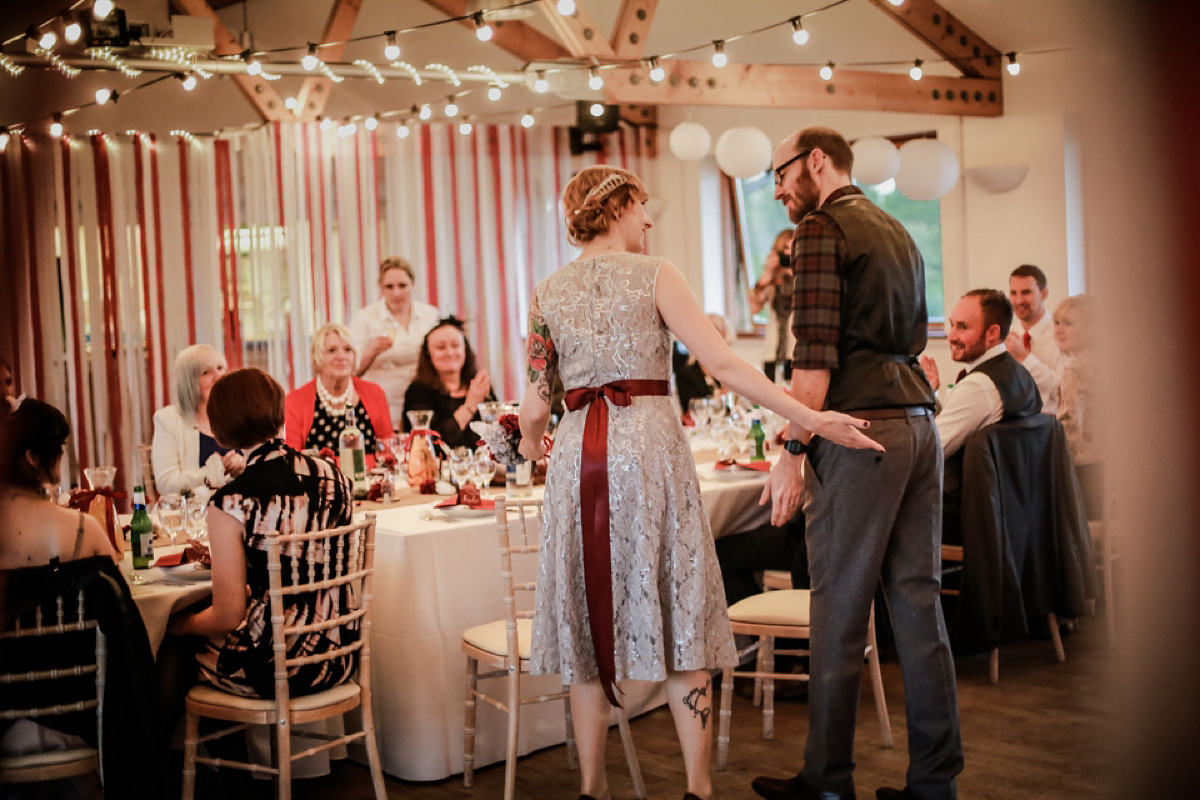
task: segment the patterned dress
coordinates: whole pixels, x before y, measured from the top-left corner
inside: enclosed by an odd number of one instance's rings
[[[710,524],[702,505],[694,461],[670,396],[636,396],[626,408],[609,403],[608,454],[611,571],[616,679],[665,680],[667,672],[714,668],[734,664],[736,657]],[[558,357],[559,376],[567,390],[629,379],[669,380],[672,348],[670,334],[656,308],[654,292],[660,259],[630,253],[571,262],[538,285],[530,309],[531,325],[546,325]],[[533,633],[532,672],[561,673],[565,684],[580,683],[598,675],[589,626],[584,584],[579,485],[586,410],[567,412],[558,426],[547,477]]]
[[[274,686],[266,542],[272,535],[317,531],[349,524],[352,520],[352,485],[348,478],[324,459],[306,457],[277,439],[257,447],[247,458],[245,470],[213,495],[210,504],[234,517],[244,525],[248,588],[247,617],[228,635],[220,648],[207,639],[198,657],[201,680],[227,692],[244,696],[273,698]],[[358,599],[348,586],[285,598],[287,625],[321,622],[358,607]],[[345,682],[357,667],[356,653],[332,660],[293,668],[289,675],[289,690],[296,695],[310,694]],[[289,658],[318,653],[347,645],[357,640],[357,627],[352,625],[350,638],[339,639],[339,628],[288,637],[285,649]],[[304,558],[306,544],[292,545],[281,553],[283,582],[289,584],[292,557]],[[302,574],[307,574],[307,560],[301,563]],[[323,569],[317,564],[317,580],[321,579]]]

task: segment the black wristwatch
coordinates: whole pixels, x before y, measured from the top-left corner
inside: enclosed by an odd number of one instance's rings
[[[809,449],[809,445],[798,439],[785,440],[784,449],[789,453],[793,455],[800,456],[806,454]]]

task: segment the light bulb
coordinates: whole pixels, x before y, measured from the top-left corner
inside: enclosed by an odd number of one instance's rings
[[[187,91],[193,90],[197,84],[197,80],[194,74],[189,74],[183,79],[182,84],[183,89]]]
[[[543,93],[547,92],[549,88],[549,84],[545,77],[544,71],[539,71],[536,73],[537,77],[534,83],[534,91],[538,93]]]
[[[57,34],[53,31],[45,31],[40,37],[38,41],[39,46],[47,50],[52,49],[57,42]]]
[[[923,71],[921,67],[922,60],[918,59],[914,62],[914,66],[909,71],[910,78],[915,81],[919,81],[923,76]]]
[[[661,67],[659,61],[655,56],[650,59],[650,69],[649,76],[652,81],[657,83],[665,79],[665,70]]]
[[[49,128],[50,135],[55,138],[63,136],[63,126],[60,119],[56,116],[54,121]]]
[[[719,40],[714,42],[714,52],[712,56],[712,64],[718,68],[724,67],[727,63],[727,58],[724,52],[724,42]]]
[[[373,116],[368,118],[364,122],[364,126],[367,130],[372,131],[376,130],[378,126],[379,121],[377,116]]]
[[[576,11],[576,4],[574,0],[558,0],[556,7],[559,13],[564,16],[572,16]]]
[[[385,59],[389,61],[394,61],[398,59],[400,55],[400,47],[398,46],[395,32],[388,32],[386,39],[386,44],[384,50]]]
[[[95,93],[95,100],[98,105],[105,105],[109,100],[111,96],[111,90],[106,88],[100,88]]]
[[[1006,66],[1008,73],[1013,76],[1019,75],[1021,68],[1015,52],[1011,52],[1007,54],[1009,62]]]
[[[250,57],[250,59],[247,63],[246,70],[247,74],[253,76],[257,76],[261,74],[263,70],[261,63],[256,57]]]
[[[470,134],[473,129],[472,123],[464,121],[460,124],[458,129],[460,133],[465,136]]]
[[[905,0],[889,0],[889,1],[893,6],[897,6],[897,7],[903,4]]]
[[[316,52],[316,46],[310,43],[307,54],[302,59],[301,64],[305,70],[310,71],[315,70],[319,62]]]
[[[473,15],[473,20],[476,28],[475,32],[478,39],[485,42],[491,40],[493,36],[493,31],[490,25],[485,22],[483,18],[483,14],[480,10]]]
[[[80,24],[73,19],[68,19],[64,29],[64,37],[68,43],[76,43],[82,35],[82,29]]]
[[[820,68],[819,74],[821,78],[827,81],[832,79],[834,63],[830,62],[828,64]]]
[[[427,104],[421,106],[419,113],[419,118],[422,120],[426,120],[430,119],[432,115],[432,111],[431,107]]]
[[[809,40],[809,33],[804,29],[800,18],[797,17],[790,20],[793,27],[793,40],[798,45],[805,45]]]
[[[114,8],[114,3],[110,0],[96,0],[93,6],[93,14],[98,19],[103,19],[109,16]]]
[[[458,105],[451,98],[447,103],[444,109],[444,112],[447,117],[455,117],[459,112]]]
[[[333,122],[331,118],[326,117],[321,119],[320,124],[320,130],[327,131],[331,129],[333,125]]]
[[[603,116],[605,112],[605,106],[600,103],[593,103],[590,107],[590,112],[592,116],[598,118]]]
[[[502,96],[502,90],[497,86],[491,86],[488,90],[488,95],[489,100],[494,101],[499,101]]]
[[[527,112],[522,116],[521,121],[521,125],[525,128],[531,128],[535,123],[535,118],[531,112]]]
[[[401,139],[407,138],[410,133],[410,130],[407,124],[401,123],[396,130],[396,136]]]
[[[294,97],[287,97],[284,102],[285,108],[292,111],[296,109],[298,100]]]
[[[589,71],[590,76],[588,85],[591,90],[598,91],[603,87],[604,83],[603,79],[599,74],[598,70],[593,66]]]

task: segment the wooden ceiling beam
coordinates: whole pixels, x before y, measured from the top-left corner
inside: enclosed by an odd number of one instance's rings
[[[524,62],[543,61],[552,61],[571,58],[571,54],[554,40],[546,36],[532,26],[519,20],[493,23],[493,34],[492,43]],[[424,2],[451,18],[462,17],[466,15],[466,0],[424,0]],[[460,21],[465,26],[473,30],[474,24],[469,19]]]
[[[354,25],[362,5],[362,0],[335,0],[319,44],[338,42],[318,50],[319,57],[324,61],[337,62],[342,61],[346,49],[345,40],[350,38]],[[296,113],[301,119],[311,121],[322,115],[334,82],[323,75],[315,75],[305,79],[297,96],[297,106]]]
[[[869,0],[877,7],[892,17],[911,33],[956,67],[965,76],[979,78],[997,78],[1001,77],[1002,59],[1000,51],[982,38],[935,0],[909,0],[899,7],[886,0]]]
[[[610,41],[610,46],[617,58],[627,59],[640,58],[643,54],[646,40],[656,8],[658,0],[623,0]]]
[[[288,118],[291,114],[285,107],[282,99],[268,81],[259,76],[233,75],[233,81],[256,109],[264,121],[275,121]],[[214,30],[215,52],[219,55],[236,55],[242,53],[242,47],[236,36],[226,27],[206,0],[173,0],[174,6],[181,12],[191,16],[205,17],[211,20]]]
[[[908,75],[837,69],[831,81],[822,80],[815,67],[784,65],[734,65],[718,68],[706,61],[662,61],[668,77],[658,84],[650,81],[644,69],[620,68],[605,70],[606,85],[616,102],[661,105],[707,105],[774,108],[883,111],[989,117],[1003,114],[1002,84],[1000,79],[928,76],[914,82]]]
[[[576,12],[567,18],[557,11],[555,0],[541,0],[541,5],[553,29],[572,57],[610,59],[615,58],[614,49],[601,33],[581,2],[576,1]]]

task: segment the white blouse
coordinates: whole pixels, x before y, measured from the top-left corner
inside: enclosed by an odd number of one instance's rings
[[[384,300],[380,299],[357,312],[348,326],[353,340],[353,344],[360,358],[371,338],[381,335],[393,337],[392,346],[376,357],[368,370],[361,377],[382,386],[387,397],[394,428],[399,431],[403,418],[403,403],[406,390],[415,375],[420,348],[425,336],[442,316],[437,307],[414,299],[408,328],[403,327],[388,310]]]

